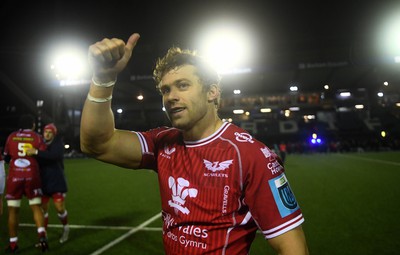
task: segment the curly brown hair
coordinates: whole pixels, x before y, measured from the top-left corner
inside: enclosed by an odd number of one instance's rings
[[[168,50],[165,56],[157,60],[155,68],[153,72],[153,77],[156,83],[156,87],[158,90],[162,77],[171,70],[184,65],[192,65],[196,67],[196,75],[198,76],[201,83],[207,90],[211,84],[215,84],[219,87],[220,81],[221,79],[217,71],[202,57],[198,55],[196,51],[192,51],[187,49],[182,49],[178,47],[173,47]]]

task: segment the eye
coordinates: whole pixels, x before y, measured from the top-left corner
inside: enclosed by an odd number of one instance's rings
[[[180,90],[184,90],[188,88],[189,86],[189,84],[185,82],[181,82],[177,85]]]
[[[170,92],[170,88],[168,87],[161,87],[163,88],[159,88],[161,89],[159,90],[161,95],[164,95]]]

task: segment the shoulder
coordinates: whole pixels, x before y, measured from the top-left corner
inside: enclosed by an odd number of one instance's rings
[[[163,146],[166,144],[170,144],[183,143],[183,138],[182,133],[179,129],[163,126],[165,127],[160,127],[148,130],[149,131],[141,132],[135,132],[138,136],[140,143],[149,145],[152,144],[156,147]]]
[[[174,137],[181,136],[181,131],[175,128],[164,126],[163,127],[159,127],[143,132],[136,132],[134,133],[141,134],[147,136],[151,136],[155,138],[160,139],[168,137]]]
[[[228,139],[234,144],[241,148],[252,149],[258,149],[264,147],[266,147],[266,145],[252,136],[249,132],[233,124],[229,124],[229,125],[226,130],[222,136],[224,138]]]
[[[8,139],[12,137],[16,136],[16,134],[20,131],[15,131],[11,132],[8,136]]]
[[[224,138],[230,141],[231,144],[236,147],[240,154],[244,156],[245,159],[252,161],[257,160],[267,161],[276,160],[277,156],[271,149],[262,142],[253,137],[249,132],[231,123],[222,136],[224,140]]]
[[[44,143],[44,139],[42,135],[34,131],[30,131],[29,134],[30,132],[31,137],[35,139],[37,142]]]

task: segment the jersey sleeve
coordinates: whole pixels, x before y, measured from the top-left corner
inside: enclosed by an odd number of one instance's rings
[[[157,161],[158,145],[163,132],[167,129],[165,128],[157,128],[144,132],[134,132],[138,137],[139,141],[141,145],[142,155],[142,159],[139,168],[146,169],[152,169],[157,171]]]
[[[283,167],[279,161],[279,157],[263,144],[259,145],[252,145],[246,155],[253,155],[246,163],[247,173],[245,177],[245,202],[249,207],[252,216],[255,221],[266,238],[269,239],[280,235],[300,225],[304,220],[299,206],[290,186]]]

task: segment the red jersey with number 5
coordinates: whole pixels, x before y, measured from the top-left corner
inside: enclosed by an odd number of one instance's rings
[[[19,177],[24,178],[31,177],[39,174],[39,167],[36,159],[34,157],[26,155],[26,150],[29,148],[36,148],[40,150],[46,150],[46,145],[42,137],[37,133],[29,129],[21,129],[12,133],[8,136],[4,150],[4,154],[10,156],[11,158],[9,165],[9,174],[15,177]]]

